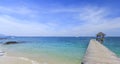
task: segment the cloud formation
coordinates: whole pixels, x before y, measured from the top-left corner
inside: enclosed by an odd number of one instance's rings
[[[117,36],[117,35],[119,31],[116,29],[120,29],[120,21],[119,23],[120,18],[119,16],[117,17],[109,17],[111,13],[112,12],[103,7],[88,6],[84,6],[76,8],[52,8],[48,10],[44,9],[45,8],[40,8],[34,9],[27,6],[23,6],[21,8],[20,6],[12,7],[0,6],[0,14],[1,12],[0,19],[0,33],[8,35],[26,36],[94,36],[96,33],[101,31],[106,33],[110,36]]]
[[[107,33],[109,37],[110,36],[118,36],[114,33],[116,33],[115,30],[120,28],[120,22],[119,24],[120,17],[109,18],[109,17],[111,13],[109,10],[102,8],[98,8],[100,7],[97,8],[87,7],[83,9],[81,13],[80,11],[80,15],[79,19],[85,23],[81,26],[75,27],[76,31],[74,32],[79,32],[80,34],[84,36],[85,35],[93,35],[97,33],[98,32],[102,32],[100,31]]]

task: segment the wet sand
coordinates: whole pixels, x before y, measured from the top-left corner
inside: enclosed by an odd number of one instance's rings
[[[34,64],[32,62],[27,60],[23,60],[22,58],[17,58],[13,57],[1,56],[0,59],[0,64]]]
[[[9,55],[5,52],[1,50],[0,51],[0,64],[40,64],[36,62],[27,58],[21,57],[7,56]]]

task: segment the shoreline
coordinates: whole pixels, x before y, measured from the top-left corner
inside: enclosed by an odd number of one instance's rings
[[[24,44],[25,43],[20,44],[8,45],[1,45],[0,48],[1,50],[5,51],[5,53],[3,57],[1,55],[1,59],[4,61],[6,61],[2,59],[7,59],[7,58],[11,60],[7,61],[9,60],[5,60],[9,63],[9,62],[13,62],[15,58],[15,61],[28,62],[30,64],[33,62],[35,64],[35,63],[38,64],[38,63],[41,64],[80,64],[80,63],[82,60],[82,58],[79,58],[83,55],[80,52],[87,50],[85,49],[86,48],[84,47],[88,45],[86,44],[88,39],[84,40],[77,41],[77,43],[69,43],[65,41],[65,42],[64,46],[63,43],[60,43],[61,41],[60,42],[59,41],[55,41],[55,44],[53,43],[51,41],[49,46],[51,46],[51,42],[52,44],[52,49],[51,47],[45,48],[47,47],[49,43],[47,43],[43,41],[44,42],[44,46],[43,48],[43,43],[39,41],[37,43],[33,43],[37,41],[32,40],[34,41],[31,43],[28,42]],[[66,54],[64,57],[64,51],[66,52],[68,49],[69,53],[67,51],[67,56]],[[73,54],[73,52],[77,53],[76,50],[77,51],[81,51],[77,54]],[[61,45],[62,47],[59,47],[58,49],[58,45]],[[81,45],[83,44],[85,43],[86,45],[83,46]],[[55,54],[60,53],[60,56]],[[68,47],[67,49],[66,47],[66,42]],[[56,42],[58,42],[57,44],[57,48],[56,46]],[[61,49],[62,48],[62,51],[58,51]],[[71,53],[69,56],[68,54],[70,53]],[[77,45],[78,47],[75,46]],[[10,63],[13,64],[15,63]],[[70,40],[69,42],[71,42]],[[74,50],[73,48],[74,46]],[[5,64],[4,62],[3,64]],[[17,62],[16,64],[18,64]],[[26,62],[25,64],[27,64]],[[53,48],[54,47],[56,48]],[[71,55],[72,53],[72,56]]]
[[[34,63],[33,63],[27,60],[21,58],[15,57],[5,56],[1,56],[0,59],[0,63],[3,64],[36,64]]]
[[[7,52],[0,50],[0,64],[41,64],[39,63],[38,62],[25,57],[14,56],[10,56]],[[0,48],[2,49],[1,46]]]
[[[64,62],[62,61],[61,63],[59,60],[53,59],[50,60],[50,58],[47,58],[47,59],[45,58],[43,59],[43,57],[41,57],[40,59],[39,58],[37,59],[37,58],[31,58],[31,57],[27,57],[26,55],[25,56],[14,55],[14,53],[13,54],[12,53],[10,54],[9,53],[6,53],[6,54],[0,57],[0,63],[2,63],[2,64],[19,64],[20,63],[20,64],[67,64],[68,63],[68,61],[67,62],[66,61]],[[70,61],[69,64],[75,64],[70,62]],[[11,54],[12,54],[12,55]],[[80,62],[79,63],[80,63]]]
[[[72,61],[72,62],[67,59],[63,59],[65,60],[61,59],[59,58],[61,57],[57,57],[53,56],[55,57],[51,56],[47,57],[49,56],[43,56],[41,55],[37,57],[37,55],[33,55],[32,53],[32,57],[30,53],[30,55],[22,52],[18,52],[17,50],[17,52],[12,50],[12,51],[3,46],[2,45],[2,50],[6,51],[6,54],[4,54],[8,57],[12,57],[13,58],[14,56],[14,59],[18,58],[16,59],[20,58],[19,59],[24,61],[28,60],[26,61],[30,60],[28,61],[32,63],[33,61],[33,64],[74,64],[74,61]],[[83,60],[79,61],[76,61],[77,64],[78,64]],[[15,52],[17,53],[14,53]]]

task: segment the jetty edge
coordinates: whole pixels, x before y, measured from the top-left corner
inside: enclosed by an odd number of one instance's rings
[[[120,64],[120,58],[118,57],[117,56],[114,52],[111,51],[106,47],[94,39],[91,39],[87,49],[86,52],[86,53],[81,63],[82,64]]]

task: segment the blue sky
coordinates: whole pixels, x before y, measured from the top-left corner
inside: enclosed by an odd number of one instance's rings
[[[10,35],[23,36],[95,36],[95,34],[102,31],[103,32],[107,34],[107,36],[120,36],[120,10],[119,6],[120,4],[120,0],[1,0],[0,5],[0,34]]]

